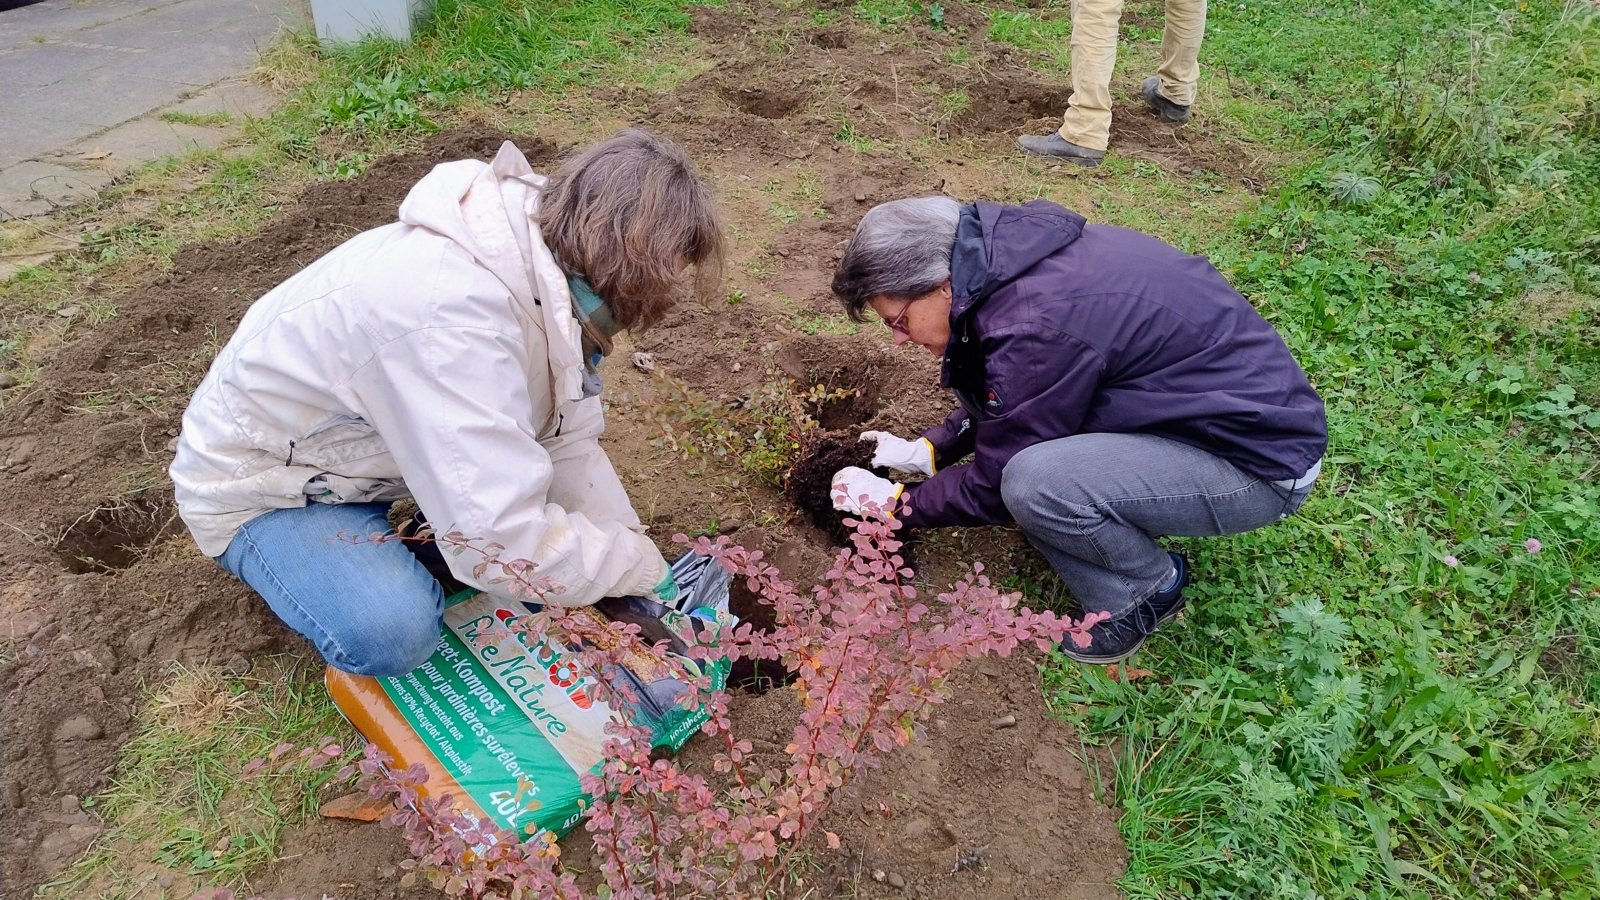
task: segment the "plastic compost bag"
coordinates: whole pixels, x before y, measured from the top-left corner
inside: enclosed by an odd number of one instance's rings
[[[484,628],[539,610],[539,605],[499,599],[476,591],[463,591],[447,599],[439,645],[426,663],[404,676],[375,678],[326,669],[325,683],[337,707],[365,738],[390,756],[399,770],[420,762],[430,774],[420,793],[432,796],[455,795],[457,808],[527,836],[547,830],[563,835],[581,821],[587,806],[579,775],[598,769],[612,707],[595,695],[595,677],[625,681],[632,689],[611,694],[630,697],[620,715],[630,723],[650,729],[653,746],[677,751],[708,719],[704,708],[678,705],[691,686],[670,677],[659,660],[635,652],[600,674],[583,671],[570,648],[551,637],[505,634],[480,648],[477,638]],[[685,654],[697,630],[709,623],[734,622],[726,607],[731,576],[711,558],[689,553],[671,567],[681,591],[670,607],[642,597],[608,598],[576,612],[639,625],[645,643],[664,641],[691,671],[707,672],[715,689],[725,685],[729,663],[688,660]]]

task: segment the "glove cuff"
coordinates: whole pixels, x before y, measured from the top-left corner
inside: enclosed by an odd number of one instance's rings
[[[918,442],[923,445],[926,449],[928,457],[928,464],[927,469],[930,476],[937,473],[936,456],[936,451],[932,443],[926,437],[918,438]]]
[[[679,592],[679,586],[670,571],[652,590],[653,596],[658,600],[664,603],[669,603],[677,599]]]

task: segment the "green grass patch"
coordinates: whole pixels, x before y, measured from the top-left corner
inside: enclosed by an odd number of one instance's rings
[[[327,698],[318,673],[284,657],[259,660],[250,675],[234,677],[213,670],[174,667],[170,677],[154,689],[138,719],[138,731],[120,751],[113,787],[84,802],[109,824],[90,853],[40,890],[40,897],[125,896],[159,893],[158,878],[182,897],[205,885],[235,885],[244,872],[276,858],[280,833],[315,813],[318,789],[332,777],[333,767],[309,772],[294,766],[277,773],[247,777],[241,774],[252,759],[263,757],[281,741],[308,746],[325,736],[335,736],[348,746],[355,736]]]
[[[1117,798],[1132,859],[1123,887],[1133,897],[1595,897],[1600,888],[1600,829],[1594,828],[1600,773],[1600,443],[1589,423],[1600,423],[1600,303],[1595,234],[1600,232],[1600,122],[1593,116],[1600,26],[1586,4],[1335,3],[1215,6],[1204,60],[1231,73],[1233,89],[1273,104],[1303,138],[1302,163],[1229,229],[1193,240],[1279,328],[1326,400],[1332,441],[1323,477],[1310,503],[1288,523],[1232,539],[1185,542],[1198,577],[1185,621],[1155,636],[1136,662],[1160,676],[1123,684],[1094,668],[1051,666],[1048,689],[1091,735],[1118,742]],[[1137,213],[1107,197],[1107,219]]]
[[[1067,72],[1070,67],[1070,44],[1071,24],[1069,10],[1063,7],[1035,10],[1011,10],[1001,9],[989,10],[989,40],[1014,46],[1024,50],[1045,54],[1051,63],[1050,67],[1060,72]]]

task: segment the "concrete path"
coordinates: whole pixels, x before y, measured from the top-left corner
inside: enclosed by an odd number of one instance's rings
[[[199,146],[217,146],[246,118],[266,114],[276,101],[270,92],[241,78],[256,66],[259,55],[285,27],[298,28],[310,21],[303,0],[47,0],[30,6],[0,12],[0,221],[49,212],[90,196],[131,165]]]

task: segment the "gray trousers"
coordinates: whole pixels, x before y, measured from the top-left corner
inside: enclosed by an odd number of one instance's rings
[[[1170,579],[1173,564],[1154,536],[1212,536],[1242,533],[1285,519],[1302,505],[1313,485],[1263,481],[1200,449],[1164,438],[1134,434],[1084,434],[1036,444],[1015,455],[1003,470],[1003,501],[1032,544],[1044,555],[1086,611],[1120,613],[1152,595]]]

